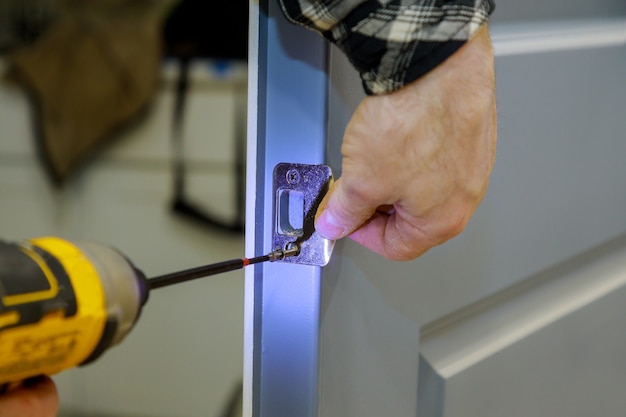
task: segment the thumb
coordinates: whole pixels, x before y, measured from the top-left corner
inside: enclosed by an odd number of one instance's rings
[[[378,205],[368,199],[361,193],[345,185],[341,178],[332,184],[328,192],[320,204],[316,217],[315,224],[316,231],[324,238],[331,240],[336,240],[344,237],[350,234],[361,226],[372,217]]]
[[[0,396],[0,416],[5,417],[53,417],[57,415],[59,404],[58,394],[54,382],[48,377],[41,376],[24,381],[21,387],[17,387],[5,393]]]

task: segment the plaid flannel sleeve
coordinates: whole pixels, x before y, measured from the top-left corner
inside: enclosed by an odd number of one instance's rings
[[[467,42],[488,19],[495,6],[492,0],[279,0],[285,16],[291,21],[315,30],[334,43],[345,53],[360,74],[367,94],[382,94],[394,91],[419,78],[442,62]]]

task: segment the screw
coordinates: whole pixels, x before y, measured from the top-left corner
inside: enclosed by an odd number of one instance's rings
[[[294,169],[290,169],[286,174],[286,179],[288,183],[293,185],[298,183],[300,180],[300,175],[298,171]]]
[[[268,254],[269,259],[271,262],[278,261],[282,260],[288,257],[292,257],[300,255],[300,245],[295,242],[288,242],[283,249],[278,248]]]
[[[285,257],[298,256],[300,253],[300,244],[299,244],[295,242],[287,242],[284,247],[284,255]]]

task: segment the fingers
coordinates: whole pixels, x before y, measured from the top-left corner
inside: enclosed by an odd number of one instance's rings
[[[410,260],[416,258],[426,251],[432,246],[424,243],[427,239],[419,239],[409,237],[409,231],[403,227],[396,214],[389,215],[382,213],[376,213],[368,223],[351,234],[349,237],[356,242],[370,250],[388,259],[395,260]]]
[[[348,236],[363,246],[388,259],[399,260],[405,260],[414,259],[442,240],[429,235],[430,230],[422,230],[414,226],[405,218],[404,213],[397,212],[393,205],[381,204],[377,195],[373,193],[363,193],[356,187],[346,186],[347,182],[339,179],[332,186],[320,205],[316,222],[316,230],[321,236],[331,240],[335,240]]]
[[[54,382],[48,377],[41,376],[27,380],[20,386],[9,390],[0,396],[0,416],[5,417],[56,417],[58,409],[58,394]]]
[[[315,226],[317,231],[322,237],[332,240],[336,240],[347,236],[371,218],[376,210],[377,204],[368,199],[359,191],[353,187],[349,187],[341,178],[333,183],[329,191],[320,205],[316,218]]]
[[[468,210],[464,215],[460,212],[430,219],[419,226],[417,221],[401,211],[394,210],[387,212],[377,211],[370,221],[352,233],[349,237],[356,242],[374,252],[388,259],[401,261],[415,259],[433,247],[441,244],[459,234],[464,228],[471,214]]]

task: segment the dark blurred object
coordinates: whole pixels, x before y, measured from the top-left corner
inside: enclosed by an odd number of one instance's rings
[[[116,131],[129,123],[144,110],[154,96],[159,78],[160,58],[160,29],[162,2],[158,0],[65,0],[58,20],[33,44],[15,51],[10,57],[9,77],[24,86],[32,95],[36,110],[37,134],[41,153],[51,176],[58,183],[64,182],[74,169],[89,156]]]
[[[208,0],[181,0],[174,7],[164,24],[163,35],[166,56],[178,58],[201,58],[245,60],[247,56],[248,24],[248,18],[249,0],[241,0],[213,1]]]
[[[227,232],[238,234],[244,232],[245,204],[244,200],[245,186],[244,170],[245,158],[245,139],[244,120],[238,120],[237,115],[242,113],[241,109],[235,107],[235,151],[236,159],[234,163],[235,187],[233,191],[235,202],[235,210],[230,219],[221,218],[192,200],[187,195],[186,179],[187,165],[183,158],[183,132],[185,108],[189,89],[189,70],[194,59],[205,58],[216,60],[247,60],[248,20],[248,0],[213,1],[197,0],[182,0],[175,5],[165,22],[163,33],[166,57],[178,62],[178,76],[173,113],[172,146],[174,152],[173,161],[173,195],[171,205],[173,212],[204,225]]]
[[[243,414],[242,405],[243,407],[243,384],[240,380],[232,390],[230,395],[224,408],[219,416],[222,417],[241,417]]]
[[[58,16],[60,0],[0,0],[0,53],[4,53],[13,49],[33,42],[43,33]]]

